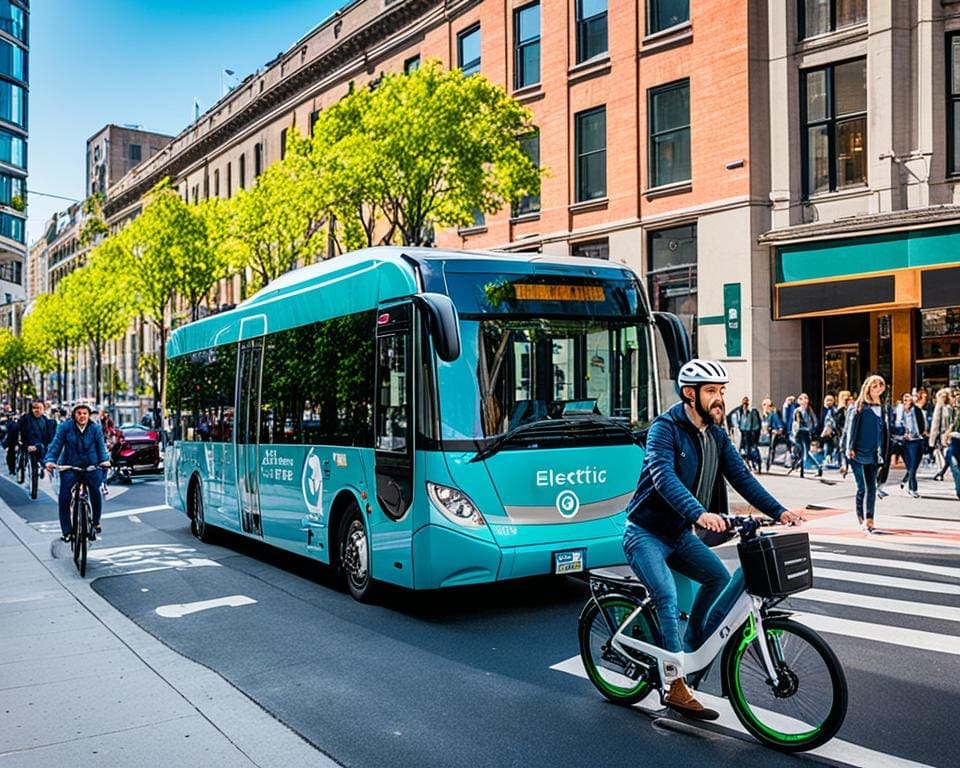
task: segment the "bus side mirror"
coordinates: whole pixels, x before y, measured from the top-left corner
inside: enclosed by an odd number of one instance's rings
[[[430,334],[439,358],[445,362],[452,362],[459,357],[461,350],[458,316],[452,301],[448,296],[436,293],[425,293],[413,296],[413,300],[424,312]]]
[[[679,317],[673,313],[663,312],[654,312],[653,317],[666,351],[669,364],[670,379],[676,380],[681,367],[692,358],[690,338],[685,327]]]

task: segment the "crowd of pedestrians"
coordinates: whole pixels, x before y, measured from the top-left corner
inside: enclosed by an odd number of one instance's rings
[[[900,486],[910,497],[919,498],[918,473],[927,468],[934,480],[952,479],[956,495],[960,500],[960,390],[940,389],[932,399],[923,386],[901,394],[887,393],[887,385],[882,376],[868,376],[858,393],[843,391],[826,395],[817,409],[807,393],[787,396],[778,409],[770,397],[763,398],[759,410],[751,406],[750,396],[744,395],[739,405],[726,415],[726,425],[748,467],[757,473],[769,472],[773,464],[782,464],[788,473],[823,475],[824,470],[837,470],[843,478],[852,473],[857,484],[856,511],[858,521],[868,533],[874,530],[875,501],[888,495],[885,486],[891,466],[901,463],[905,471]]]

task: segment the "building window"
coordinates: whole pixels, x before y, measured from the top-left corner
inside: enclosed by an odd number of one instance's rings
[[[25,191],[24,178],[5,174],[0,174],[0,202],[4,205],[13,207],[22,211],[25,199]]]
[[[804,191],[806,195],[830,191],[866,183],[867,124],[866,115],[866,59],[857,59],[802,73],[804,95],[803,108],[804,132],[802,146],[804,161]]]
[[[515,66],[515,88],[520,89],[540,82],[540,6],[539,1],[514,11]]]
[[[689,20],[689,0],[648,0],[647,9],[647,34],[651,35],[659,32]]]
[[[828,33],[836,30],[866,22],[867,18],[867,0],[799,0],[799,24],[800,38],[804,39]]]
[[[241,154],[239,158],[238,165],[238,189],[245,189],[245,154]]]
[[[22,42],[27,42],[27,37],[26,14],[21,8],[8,0],[0,0],[0,29],[8,33]]]
[[[420,56],[417,55],[404,60],[404,73],[409,74],[419,69],[421,61]]]
[[[129,158],[132,164],[136,164],[140,162],[142,158],[142,154],[141,145],[137,144],[129,144]]]
[[[513,217],[518,217],[533,214],[540,211],[540,195],[529,195],[521,198],[519,202],[514,206],[513,213]],[[520,139],[521,147],[534,164],[538,167],[540,166],[539,132],[536,131]]]
[[[605,107],[600,107],[575,115],[576,172],[576,202],[582,202],[606,197],[606,146]]]
[[[230,198],[232,194],[232,167],[230,163],[228,163],[226,169],[226,194],[227,198]]]
[[[650,188],[691,180],[691,174],[689,81],[685,80],[650,90],[648,110],[650,124],[649,133]]]
[[[0,81],[0,119],[13,123],[21,127],[26,127],[25,102],[24,88],[5,81]]]
[[[7,213],[0,213],[0,236],[14,240],[22,244],[25,242],[24,231],[24,220]]]
[[[672,312],[680,318],[690,335],[693,353],[697,353],[697,314],[698,310],[697,287],[697,224],[691,224],[650,232],[647,239],[648,251],[647,273],[652,310]]]
[[[571,255],[575,257],[580,257],[609,260],[609,240],[606,238],[584,242],[571,244]]]
[[[258,178],[261,174],[262,170],[262,143],[259,142],[254,145],[254,179]]]
[[[309,134],[311,137],[314,135],[314,131],[315,125],[319,118],[320,110],[316,110],[311,112],[310,116],[309,127]]]
[[[947,108],[948,130],[948,173],[952,175],[960,174],[960,33],[949,36],[947,40],[948,84],[948,101]]]
[[[25,51],[19,46],[0,39],[0,73],[25,81],[27,80],[26,65],[27,57]]]
[[[457,39],[458,64],[465,77],[480,72],[481,51],[480,46],[480,26],[478,24],[458,34]]]
[[[219,169],[214,169],[214,180],[213,184],[214,188],[214,197],[219,198],[220,194],[220,173]]]
[[[280,158],[282,161],[285,157],[286,151],[287,137],[288,129],[285,128],[281,130],[280,137]]]
[[[607,19],[607,0],[577,0],[576,22],[577,48],[577,64],[608,52]]]
[[[0,161],[2,161],[21,168],[26,168],[26,144],[23,139],[6,131],[0,130]]]

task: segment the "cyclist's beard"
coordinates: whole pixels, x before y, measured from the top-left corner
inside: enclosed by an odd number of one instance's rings
[[[709,408],[705,409],[702,404],[702,400],[699,390],[695,402],[696,410],[703,420],[705,424],[722,424],[725,412],[724,400],[720,397],[713,398],[709,404]],[[719,405],[719,412],[715,415],[711,410]]]

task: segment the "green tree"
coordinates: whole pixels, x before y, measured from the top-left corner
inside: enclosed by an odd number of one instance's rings
[[[108,235],[109,230],[105,222],[102,209],[105,201],[105,195],[101,192],[93,194],[82,203],[82,212],[86,216],[81,226],[79,241],[83,246],[95,244],[99,237]]]
[[[230,230],[239,247],[237,252],[242,253],[242,265],[250,267],[255,276],[254,290],[300,265],[313,262],[324,245],[323,236],[330,204],[326,197],[311,156],[309,143],[300,138],[294,127],[288,133],[285,157],[282,161],[272,164],[261,174],[252,189],[240,191],[231,201],[233,208]],[[227,247],[222,238],[220,247]]]
[[[33,339],[37,345],[48,352],[52,351],[54,358],[53,370],[57,371],[58,395],[61,402],[67,399],[66,385],[69,350],[79,342],[79,332],[77,318],[71,314],[70,308],[64,299],[64,287],[61,282],[53,293],[38,295],[30,312],[23,319],[23,334],[25,338]],[[44,367],[41,363],[41,373]]]
[[[313,158],[321,184],[339,221],[354,216],[373,244],[375,230],[383,233],[378,242],[420,245],[430,242],[434,227],[470,226],[476,212],[493,213],[526,195],[539,194],[541,171],[524,152],[519,140],[531,131],[531,114],[501,87],[478,75],[466,76],[458,69],[445,71],[438,61],[430,61],[411,74],[387,74],[374,90],[358,89],[321,114],[314,131]]]
[[[0,378],[3,382],[13,408],[18,411],[23,409],[22,398],[35,395],[36,390],[28,374],[28,367],[42,364],[46,352],[32,341],[21,336],[15,336],[9,329],[3,328],[0,331]]]
[[[135,314],[134,277],[129,268],[128,256],[119,237],[103,240],[94,250],[88,263],[68,275],[62,280],[65,301],[69,315],[76,318],[78,335],[81,341],[88,345],[94,360],[94,396],[97,403],[102,401],[103,357],[106,342],[123,336]]]
[[[193,240],[185,245],[190,258],[176,260],[179,273],[177,293],[185,299],[190,309],[190,321],[198,320],[200,306],[207,298],[214,285],[230,273],[235,251],[231,247],[229,202],[216,198],[209,198],[198,205],[186,207],[190,219],[184,218],[189,227],[182,235]]]

